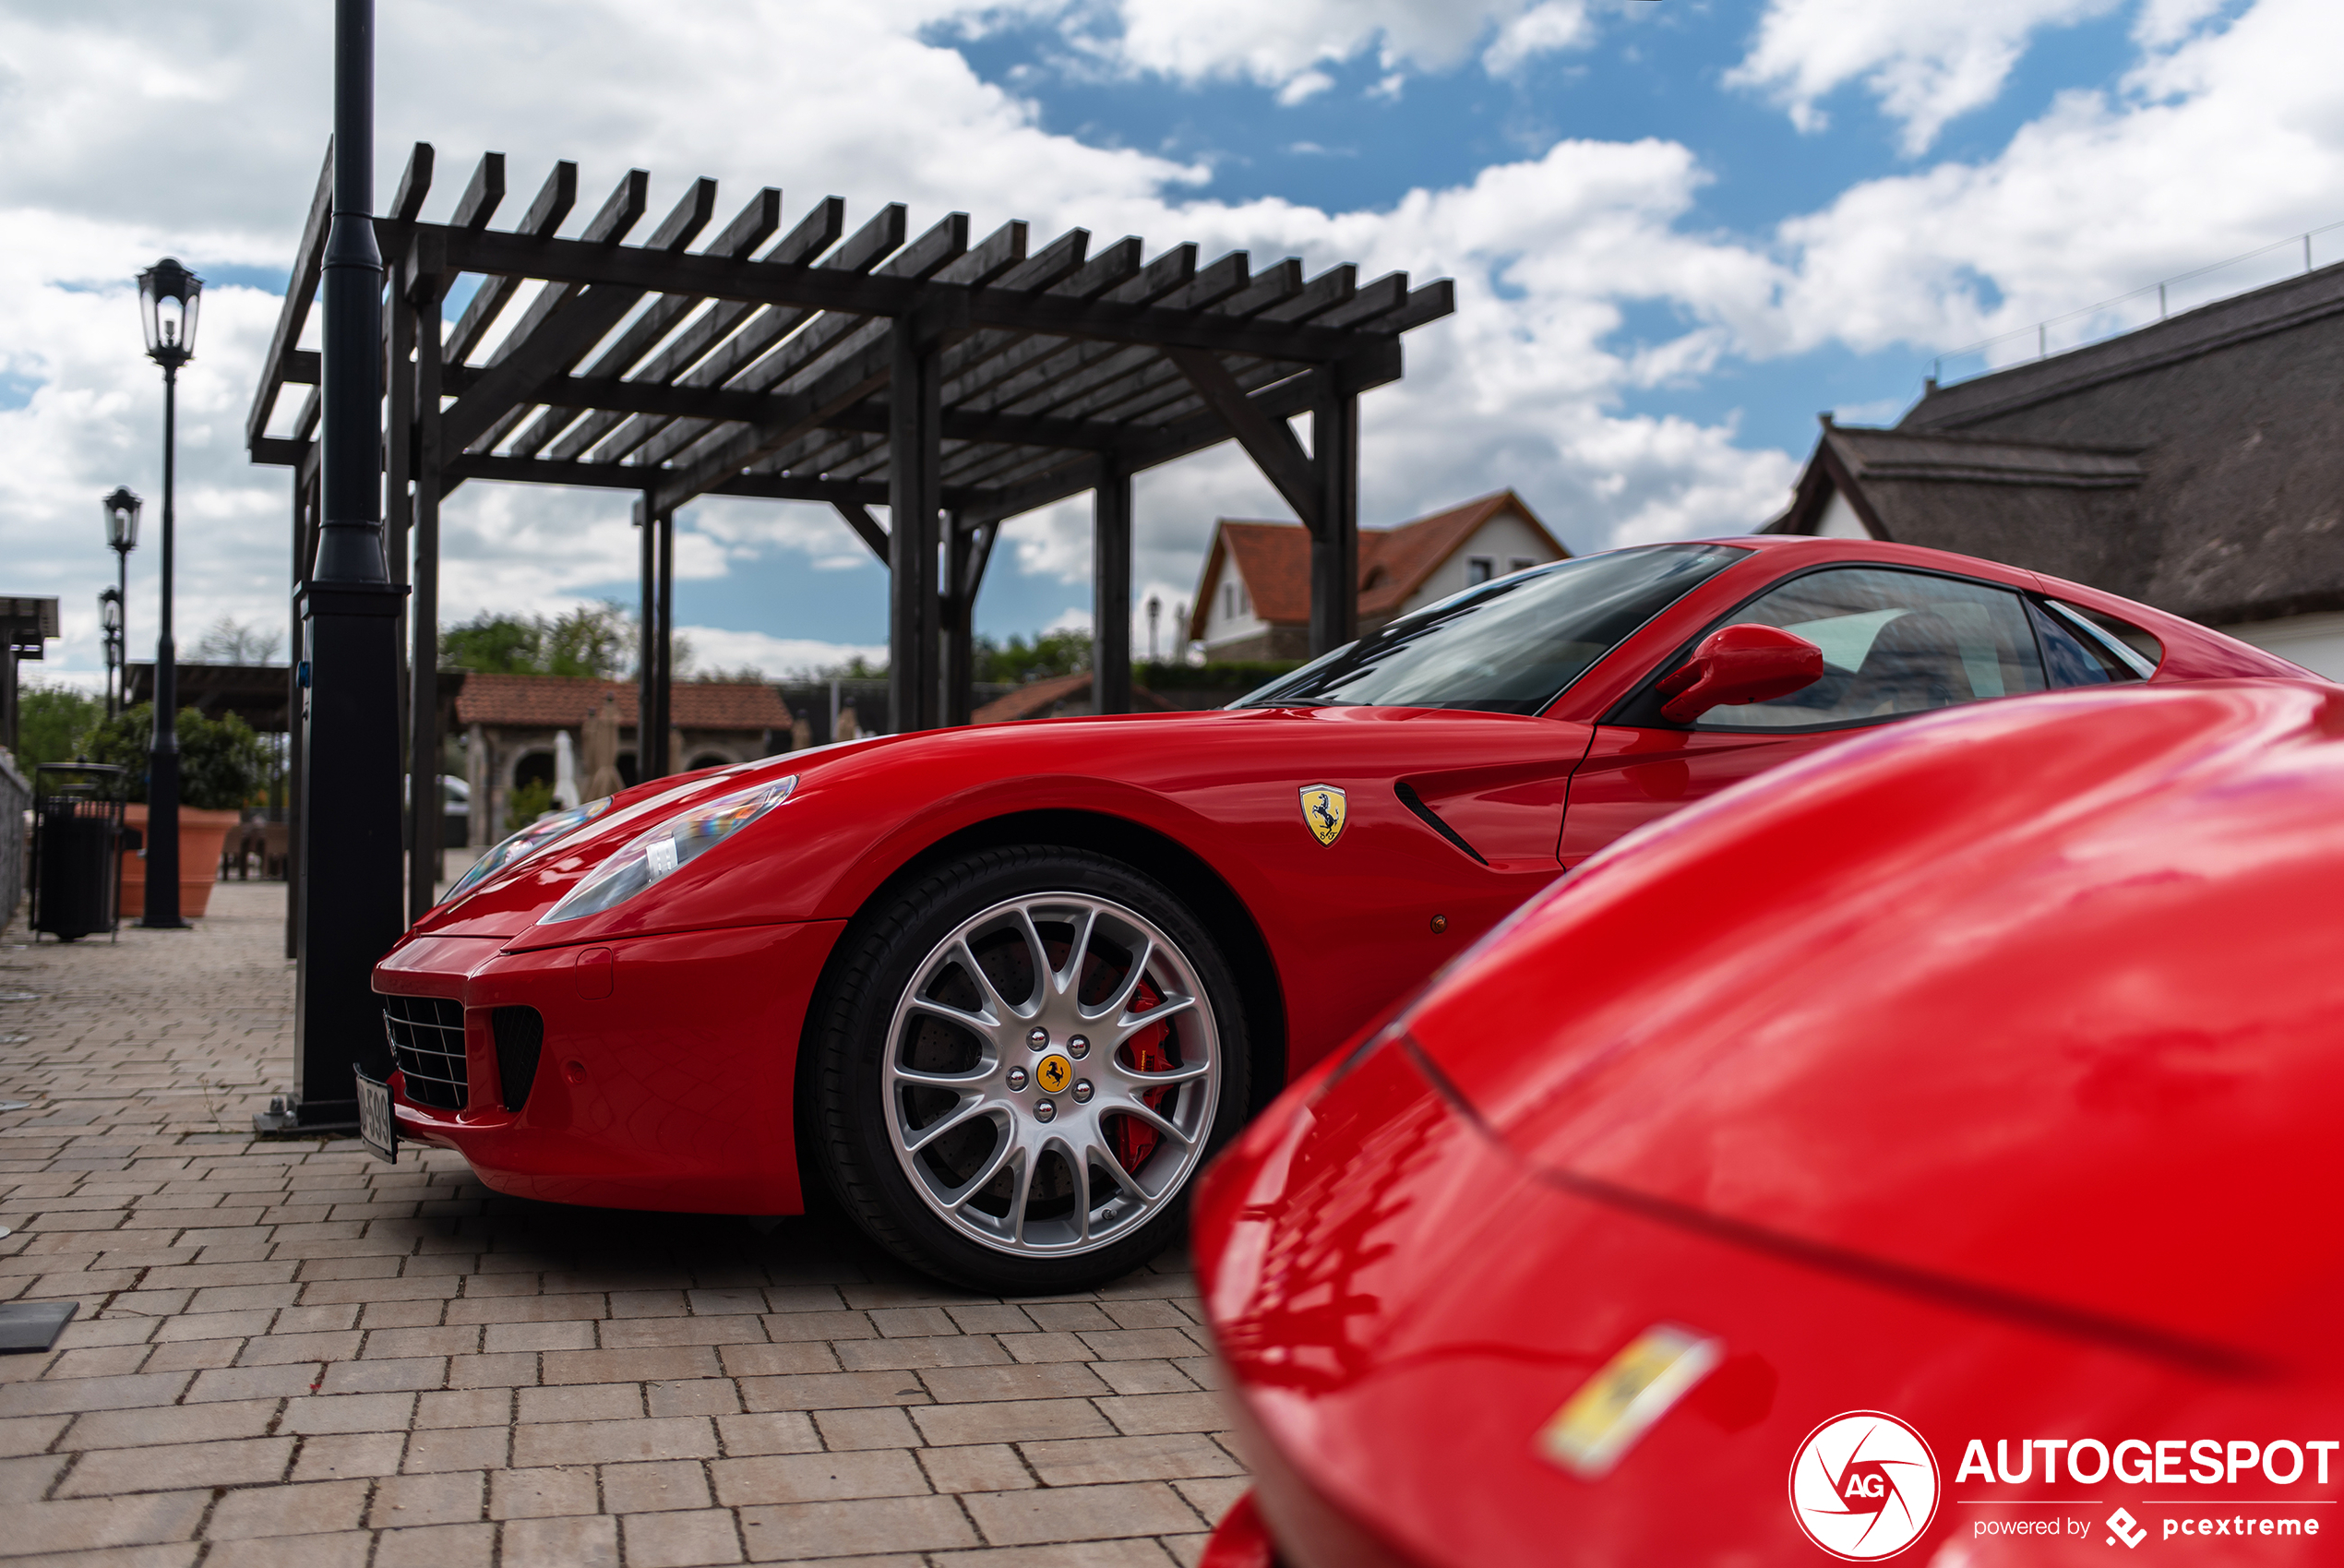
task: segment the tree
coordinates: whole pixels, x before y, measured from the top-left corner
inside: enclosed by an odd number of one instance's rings
[[[484,612],[472,620],[441,631],[440,658],[444,666],[487,673],[547,675],[609,679],[622,678],[632,673],[638,624],[618,601],[604,600],[550,617]]]
[[[103,716],[104,700],[65,686],[43,683],[24,687],[19,693],[19,749],[17,765],[29,776],[37,765],[74,760],[81,736]]]
[[[195,662],[234,664],[267,664],[273,660],[283,638],[280,630],[264,630],[258,623],[244,624],[223,615],[197,641],[194,654]]]
[[[985,636],[974,640],[975,677],[981,681],[1013,684],[1072,674],[1092,667],[1092,635],[1087,630],[1038,631],[1030,644],[1014,634],[1003,644]]]
[[[269,748],[241,717],[232,712],[212,720],[193,708],[182,708],[177,722],[183,805],[200,809],[232,809],[255,803],[271,772]],[[140,703],[110,721],[97,723],[80,741],[80,755],[91,761],[124,766],[126,800],[146,801],[148,753],[153,721],[151,703]]]

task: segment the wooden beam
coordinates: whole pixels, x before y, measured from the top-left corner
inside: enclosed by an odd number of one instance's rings
[[[640,291],[605,286],[591,288],[480,376],[472,388],[443,417],[442,439],[447,450],[460,450],[469,447],[517,404],[528,404],[538,384],[560,373],[593,346],[641,299]]]
[[[547,243],[576,203],[578,165],[567,160],[558,162],[513,234],[501,236],[484,229],[451,228],[450,235],[473,243],[491,238],[508,240],[523,247]],[[453,269],[490,272],[471,300],[445,346],[446,362],[452,366],[465,363],[529,271],[497,272],[493,269],[470,267],[452,253],[448,261]],[[596,255],[606,254],[605,247],[571,242]]]
[[[1080,300],[1053,292],[1029,293],[993,287],[977,288],[826,267],[787,268],[753,267],[700,257],[667,257],[638,247],[588,245],[581,242],[484,232],[448,234],[450,265],[465,270],[566,282],[618,282],[646,289],[864,316],[897,317],[949,295],[961,295],[970,326],[1137,344],[1173,344],[1310,363],[1329,363],[1343,356],[1367,321],[1342,330],[1316,327],[1299,318],[1313,305],[1330,307],[1341,300],[1319,297],[1274,308],[1296,316],[1291,321],[1269,314],[1245,320],[1211,311],[1191,312],[1124,303],[1111,298]]]
[[[299,338],[319,281],[327,228],[331,213],[333,159],[329,140],[300,241],[270,345],[263,362],[262,375],[254,403],[247,416],[247,447],[261,441],[284,381],[283,364]]]
[[[450,226],[467,231],[484,228],[506,194],[505,156],[502,152],[488,151],[484,153],[450,219]]]
[[[833,501],[834,509],[884,566],[890,562],[890,545],[887,530],[881,528],[867,508],[861,501]]]
[[[412,222],[416,219],[431,186],[436,154],[430,143],[418,141],[414,145],[394,196],[390,214],[394,221]]]
[[[832,367],[801,393],[776,399],[777,413],[726,440],[718,449],[663,482],[657,491],[663,508],[675,508],[747,469],[759,460],[887,384],[892,361],[888,341],[882,339]]]
[[[1321,497],[1310,461],[1285,420],[1268,415],[1244,393],[1215,354],[1175,347],[1165,351],[1208,405],[1221,418],[1265,476],[1314,534],[1320,528]]]
[[[661,471],[630,464],[569,461],[544,458],[520,458],[488,454],[449,455],[444,471],[451,487],[456,481],[475,479],[497,483],[532,484],[641,493],[647,482],[655,480]],[[883,482],[823,480],[818,476],[747,473],[703,493],[734,497],[833,503],[842,499],[870,505],[887,505],[887,486]],[[947,492],[948,501],[958,493]]]

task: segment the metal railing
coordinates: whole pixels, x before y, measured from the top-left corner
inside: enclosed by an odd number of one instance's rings
[[[1930,380],[1938,385],[1948,385],[2094,344],[2169,317],[2173,312],[2191,309],[2315,269],[2314,238],[2344,230],[2344,221],[2305,232],[2095,304],[1934,357]]]

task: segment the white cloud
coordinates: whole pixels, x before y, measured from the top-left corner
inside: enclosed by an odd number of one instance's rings
[[[1902,123],[1904,150],[1912,156],[1925,151],[1949,120],[1993,102],[2033,34],[2043,28],[2068,25],[2114,11],[2124,0],[1967,0],[1959,5],[1884,3],[1881,0],[1771,0],[1748,55],[1727,78],[1728,84],[1764,90],[1784,105],[1801,130],[1820,130],[1828,122],[1821,101],[1849,82],[1860,80],[1889,116]],[[2154,0],[2170,11],[2201,4],[2201,0]]]
[[[730,670],[751,666],[771,679],[802,678],[819,669],[844,664],[857,656],[883,665],[889,657],[886,644],[857,644],[778,637],[758,632],[694,625],[676,628],[688,642],[695,668]]]
[[[1856,185],[1821,210],[1786,222],[1778,235],[1798,273],[1773,318],[1734,318],[1752,352],[1789,352],[1835,340],[1862,351],[1898,343],[1953,348],[2075,309],[2335,220],[2344,180],[2344,109],[2328,62],[2344,55],[2344,11],[2325,0],[2260,0],[2224,29],[2195,32],[2173,50],[2148,53],[2117,94],[2067,93],[1992,159]]]

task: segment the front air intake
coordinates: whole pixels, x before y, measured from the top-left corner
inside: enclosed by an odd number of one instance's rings
[[[389,994],[383,996],[387,1033],[395,1067],[402,1072],[405,1095],[414,1104],[449,1110],[464,1109],[468,1100],[468,1077],[462,1003],[451,999]]]
[[[492,1026],[500,1080],[502,1107],[508,1112],[519,1112],[526,1103],[539,1064],[544,1032],[543,1017],[534,1008],[524,1006],[497,1007],[492,1013]]]

